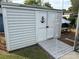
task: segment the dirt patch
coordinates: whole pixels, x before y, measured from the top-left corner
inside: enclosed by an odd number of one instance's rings
[[[74,46],[74,42],[75,34],[75,30],[72,30],[68,32],[62,32],[61,37],[62,38],[58,39],[65,43],[71,46]]]

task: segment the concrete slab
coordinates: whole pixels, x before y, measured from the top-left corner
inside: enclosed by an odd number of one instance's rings
[[[72,50],[73,52],[73,47],[66,44],[56,39],[50,39],[52,40],[47,40],[39,43],[40,46],[45,50],[52,56],[57,59],[65,55],[66,54],[71,52]]]

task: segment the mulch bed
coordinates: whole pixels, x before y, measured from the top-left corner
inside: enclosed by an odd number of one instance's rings
[[[2,50],[6,51],[6,46],[5,37],[3,32],[0,32],[0,50]]]
[[[65,32],[61,34],[61,38],[59,40],[71,46],[74,46],[74,42],[75,32]]]
[[[59,40],[71,46],[74,46],[74,42],[72,42],[68,40],[61,40],[61,39]]]
[[[0,50],[2,50],[6,51],[6,45],[0,43]]]

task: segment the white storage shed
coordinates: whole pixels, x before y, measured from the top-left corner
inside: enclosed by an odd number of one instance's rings
[[[51,9],[40,7],[34,6],[30,6],[26,5],[26,6],[21,4],[7,3],[3,3],[2,2],[1,7],[3,18],[3,22],[5,35],[6,47],[7,51],[10,51],[22,48],[27,47],[34,44],[38,43],[38,42],[46,40],[52,38],[60,38],[61,34],[61,24],[62,12],[61,10]]]

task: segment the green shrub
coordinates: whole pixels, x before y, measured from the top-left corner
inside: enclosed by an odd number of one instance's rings
[[[71,16],[67,19],[72,22],[70,24],[70,25],[75,27],[76,17],[72,16]]]

